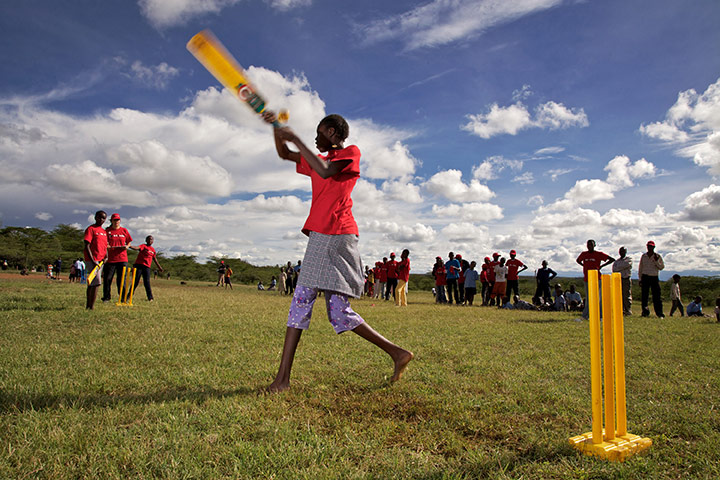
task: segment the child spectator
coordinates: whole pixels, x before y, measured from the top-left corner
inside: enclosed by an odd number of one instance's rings
[[[576,291],[576,288],[574,284],[571,284],[569,291],[565,293],[565,297],[568,311],[582,311],[584,307],[582,297],[580,293]]]
[[[446,278],[446,273],[445,266],[440,256],[437,256],[435,265],[434,265],[432,273],[435,278],[435,287],[436,295],[435,293],[436,303],[447,303],[447,299],[445,294]]]
[[[682,304],[680,287],[679,284],[681,277],[679,274],[674,274],[672,278],[673,282],[670,294],[672,305],[669,315],[672,317],[676,309],[680,311],[681,317],[685,316],[684,315],[684,308]]]
[[[469,265],[468,269],[465,272],[464,288],[465,292],[465,299],[468,305],[471,306],[473,305],[474,297],[477,292],[477,281],[479,278],[479,273],[475,270],[476,262],[472,261]]]
[[[491,295],[491,305],[493,299],[498,298],[498,302],[506,296],[506,281],[508,269],[505,265],[505,259],[503,256],[500,260],[499,264],[494,267],[494,271],[495,275],[493,289]]]
[[[715,313],[717,323],[718,322],[720,322],[720,297],[717,297],[716,300]]]
[[[524,310],[537,310],[536,306],[528,302],[521,300],[520,299],[518,295],[514,295],[514,305],[515,309]]]
[[[702,306],[702,296],[696,296],[693,302],[687,305],[686,311],[688,316],[698,316],[703,317]]]
[[[554,297],[553,310],[558,311],[566,311],[567,307],[566,300],[562,288],[561,284],[556,284],[554,292]]]

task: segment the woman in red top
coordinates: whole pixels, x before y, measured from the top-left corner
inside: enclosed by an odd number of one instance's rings
[[[129,246],[127,247],[139,251],[139,252],[133,266],[140,275],[135,274],[135,279],[133,287],[133,292],[139,283],[141,275],[142,277],[148,301],[153,301],[154,299],[150,283],[150,272],[153,260],[161,273],[163,269],[157,261],[156,251],[152,245],[154,242],[154,238],[151,234],[146,237],[146,244],[138,247]]]
[[[294,162],[298,173],[310,176],[312,184],[312,201],[309,215],[302,229],[309,239],[289,313],[283,351],[278,372],[268,391],[275,392],[286,390],[290,385],[290,375],[295,353],[302,331],[308,328],[314,303],[319,291],[325,291],[327,310],[330,321],[337,334],[350,330],[379,347],[390,355],[394,363],[394,371],[391,381],[398,381],[414,354],[387,340],[370,327],[350,306],[348,297],[360,297],[363,292],[364,276],[358,248],[358,229],[352,213],[351,193],[360,173],[360,152],[357,146],[342,146],[350,130],[344,118],[338,115],[330,115],[321,120],[317,128],[316,147],[325,156],[318,156],[309,149],[289,127],[274,128],[275,144],[279,157]],[[274,112],[267,111],[262,115],[269,124],[277,120]],[[291,151],[287,144],[293,144],[299,151]]]
[[[397,288],[396,301],[396,306],[407,306],[406,286],[409,280],[410,265],[409,256],[409,249],[404,249],[401,254],[401,261],[397,265],[398,284]]]

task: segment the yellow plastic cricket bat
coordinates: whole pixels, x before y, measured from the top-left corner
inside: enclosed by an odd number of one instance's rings
[[[193,55],[221,84],[232,92],[238,98],[259,114],[265,110],[265,100],[249,82],[241,66],[214,35],[210,30],[204,30],[191,38],[186,47]],[[278,120],[272,124],[276,127],[282,127],[281,122],[286,122],[288,118],[288,111],[281,110],[278,114]]]
[[[86,281],[87,281],[88,286],[93,281],[99,269],[103,265],[104,261],[100,261],[93,269],[88,276]]]

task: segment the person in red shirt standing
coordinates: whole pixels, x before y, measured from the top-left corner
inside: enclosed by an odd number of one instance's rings
[[[404,249],[401,254],[401,261],[397,264],[398,282],[396,293],[396,306],[407,306],[406,286],[409,281],[410,264],[409,257],[409,249]]]
[[[493,296],[493,292],[495,288],[496,278],[495,267],[500,265],[500,260],[499,262],[500,254],[496,252],[492,254],[493,258],[493,261],[489,262],[487,270],[488,286],[487,304],[493,307],[496,303],[495,296]],[[497,305],[500,306],[501,299],[497,300]]]
[[[390,295],[392,294],[394,300],[396,300],[396,292],[398,284],[398,276],[397,267],[398,263],[395,259],[395,253],[391,251],[390,256],[390,260],[386,262],[387,270],[387,282],[385,294],[385,300],[389,300]]]
[[[491,290],[489,280],[489,266],[491,262],[490,257],[485,257],[483,265],[481,267],[481,273],[479,278],[481,282],[482,288],[481,292],[482,302],[482,306],[487,306],[489,301],[489,297]]]
[[[148,301],[153,301],[154,299],[150,283],[150,273],[153,260],[161,273],[163,269],[158,262],[157,258],[156,251],[152,246],[154,242],[154,238],[151,234],[146,237],[146,244],[137,247],[129,246],[128,247],[139,252],[137,257],[134,263],[133,268],[137,270],[133,287],[133,291],[134,291],[142,277]]]
[[[102,301],[106,302],[111,300],[111,284],[116,271],[118,272],[116,281],[118,293],[120,295],[121,278],[123,272],[123,268],[127,266],[128,261],[127,252],[127,246],[132,243],[132,238],[129,232],[126,228],[120,226],[121,219],[119,213],[113,213],[110,218],[111,224],[106,230],[108,245],[108,260],[104,267],[104,275],[103,294]]]
[[[591,239],[587,241],[587,251],[582,252],[577,258],[576,262],[583,266],[583,270],[586,296],[585,306],[582,315],[584,319],[588,319],[589,315],[588,276],[587,272],[590,270],[598,270],[598,273],[605,266],[614,262],[616,260],[605,253],[595,250],[595,241]],[[598,291],[598,299],[600,299],[600,294]]]
[[[376,287],[375,291],[374,298],[384,298],[384,293],[387,280],[387,265],[386,267],[387,258],[383,257],[383,262],[376,262]]]
[[[513,299],[515,295],[519,295],[519,274],[528,268],[525,264],[516,258],[516,252],[514,249],[509,252],[511,258],[505,263],[508,268],[507,280],[506,295],[509,299]],[[514,291],[514,295],[510,294]]]
[[[432,273],[435,278],[436,292],[436,303],[447,303],[447,300],[445,292],[446,280],[446,273],[445,266],[442,260],[442,257],[438,256],[436,258],[436,262],[433,268]]]
[[[275,147],[280,158],[294,162],[298,173],[311,176],[312,198],[309,215],[302,230],[309,238],[297,286],[290,308],[280,365],[275,379],[268,388],[271,393],[289,389],[291,371],[296,349],[303,330],[309,327],[313,307],[319,291],[324,291],[329,320],[337,334],[350,330],[379,347],[389,355],[394,363],[394,372],[390,380],[394,382],[400,379],[414,355],[386,339],[369,326],[350,306],[349,297],[359,298],[362,294],[364,280],[358,245],[358,228],[352,213],[351,193],[360,175],[360,152],[358,146],[343,147],[350,127],[341,115],[330,115],[319,121],[315,142],[317,149],[324,154],[319,156],[310,150],[289,127],[274,127]],[[274,112],[267,111],[262,114],[265,121],[271,124],[278,119]],[[292,145],[300,151],[291,151],[288,144]]]
[[[92,310],[96,301],[97,289],[102,283],[103,272],[102,271],[104,263],[107,259],[108,244],[106,231],[102,227],[107,217],[107,213],[101,210],[96,212],[95,217],[95,223],[87,228],[84,233],[84,257],[87,271],[92,272],[97,265],[98,268],[96,274],[92,281],[88,282],[86,294],[86,308]]]

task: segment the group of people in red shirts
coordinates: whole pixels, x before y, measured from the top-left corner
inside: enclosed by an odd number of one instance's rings
[[[381,298],[388,301],[392,296],[398,306],[407,306],[407,284],[409,280],[410,269],[409,250],[405,249],[401,254],[400,261],[397,261],[395,253],[391,252],[389,257],[383,257],[383,260],[375,262],[374,268],[366,268],[366,294],[373,298]]]
[[[464,260],[461,254],[456,254],[449,252],[447,261],[443,262],[442,257],[436,257],[436,262],[433,267],[432,274],[435,278],[435,291],[436,303],[459,304],[472,304],[477,288],[477,280],[482,284],[480,294],[483,306],[495,305],[500,306],[504,297],[509,298],[519,294],[518,283],[518,274],[528,268],[523,262],[516,258],[516,250],[511,250],[507,260],[497,252],[493,253],[491,257],[485,257],[478,273],[475,269],[477,262]]]
[[[110,301],[113,276],[117,278],[116,282],[119,296],[123,269],[128,263],[127,249],[132,249],[139,252],[133,266],[137,272],[133,288],[137,287],[142,276],[148,300],[153,302],[153,296],[150,284],[150,271],[153,261],[162,273],[163,269],[157,261],[156,252],[152,246],[154,239],[152,235],[147,235],[145,245],[131,246],[132,238],[128,230],[120,225],[121,218],[119,214],[113,213],[111,217],[111,226],[103,228],[108,215],[101,210],[95,213],[95,223],[86,228],[84,235],[84,257],[87,271],[91,273],[87,281],[86,308],[93,310],[98,288],[104,284],[102,302]]]

